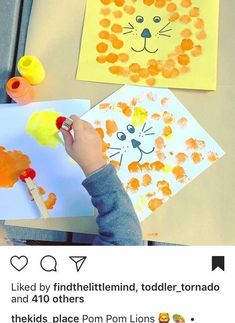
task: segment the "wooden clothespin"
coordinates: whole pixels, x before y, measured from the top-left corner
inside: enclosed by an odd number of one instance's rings
[[[36,173],[32,168],[28,168],[20,174],[19,178],[20,178],[22,182],[26,183],[27,186],[30,193],[31,193],[34,200],[39,210],[42,217],[45,218],[49,218],[50,216],[46,207],[39,192],[39,189],[37,185],[34,181],[35,176],[36,178]]]
[[[71,131],[73,126],[73,120],[69,118],[63,116],[59,116],[61,117],[58,117],[56,121],[56,125],[59,130],[62,129],[66,131]]]

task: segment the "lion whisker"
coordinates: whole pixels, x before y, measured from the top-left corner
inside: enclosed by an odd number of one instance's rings
[[[160,36],[171,37],[171,35],[161,34],[158,35]]]
[[[161,32],[172,22],[170,22],[166,24],[159,32]]]
[[[159,31],[159,34],[164,33],[171,31],[173,30],[171,29],[166,29],[168,30]]]
[[[149,134],[145,134],[145,136],[151,135],[155,135],[155,133],[147,133]]]
[[[133,30],[123,33],[123,35],[131,33],[133,33]]]
[[[111,158],[121,153],[119,152],[118,152],[110,156],[108,157]]]
[[[143,132],[145,128],[146,124],[145,122],[141,131]]]
[[[153,128],[152,125],[151,127],[144,131],[144,133],[145,133]]]
[[[108,149],[119,150],[121,150],[121,148],[112,147],[108,147]]]
[[[120,160],[119,164],[120,164],[121,167],[123,156],[123,155],[122,153]]]

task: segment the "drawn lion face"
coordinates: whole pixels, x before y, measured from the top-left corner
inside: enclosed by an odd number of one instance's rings
[[[190,64],[191,60],[195,59],[203,53],[203,40],[207,38],[204,21],[200,16],[200,8],[193,6],[192,0],[125,0],[100,0],[102,7],[100,12],[100,16],[98,33],[99,41],[96,45],[97,56],[96,61],[100,64],[104,64],[112,75],[128,77],[134,84],[144,80],[147,85],[152,86],[156,84],[158,77],[171,78],[176,78],[190,71]]]

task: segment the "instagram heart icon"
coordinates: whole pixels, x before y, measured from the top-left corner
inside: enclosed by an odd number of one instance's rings
[[[12,256],[10,260],[11,265],[18,271],[21,271],[22,270],[27,266],[28,262],[28,258],[25,256]]]

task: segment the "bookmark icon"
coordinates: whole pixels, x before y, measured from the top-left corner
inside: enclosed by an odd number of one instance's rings
[[[85,256],[69,256],[70,259],[75,263],[77,272],[79,272],[85,261],[87,257]]]

